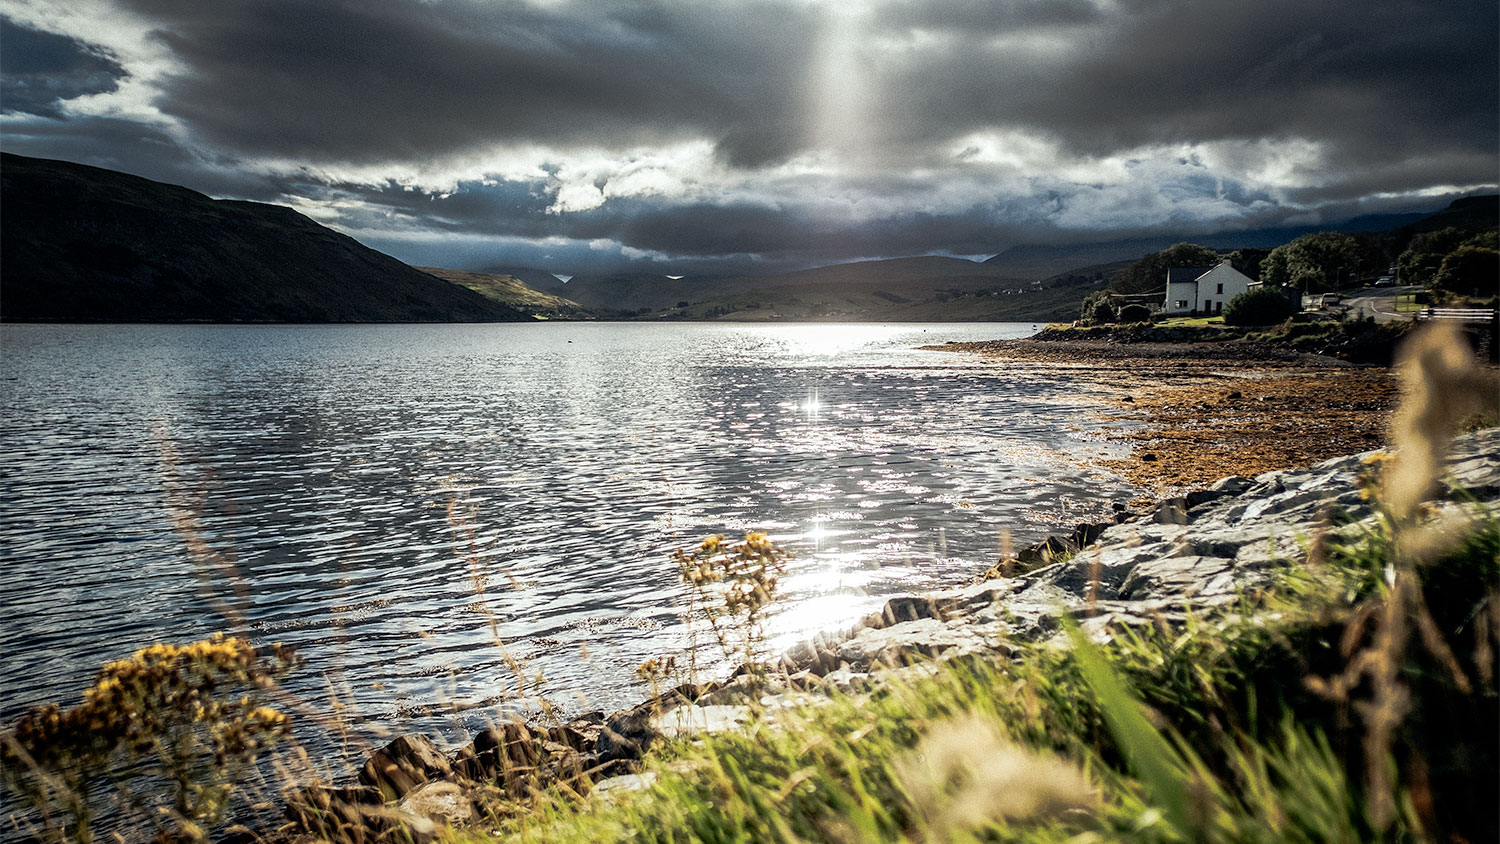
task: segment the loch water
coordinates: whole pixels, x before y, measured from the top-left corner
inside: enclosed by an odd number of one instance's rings
[[[308,664],[286,681],[289,691],[366,737],[422,729],[449,743],[497,713],[547,704],[565,713],[628,706],[647,692],[635,669],[648,658],[683,654],[689,639],[680,617],[687,598],[669,554],[711,535],[764,531],[794,554],[767,632],[778,645],[853,622],[894,593],[960,584],[994,561],[1003,531],[1019,546],[1105,513],[1137,492],[1100,465],[1115,452],[1100,434],[1109,426],[1068,369],[988,363],[971,354],[916,349],[923,344],[1026,336],[1038,326],[1017,324],[799,325],[612,323],[532,323],[492,325],[237,326],[183,325],[0,325],[0,720],[44,700],[76,702],[98,666],[155,641],[188,641],[221,629],[298,647]],[[314,719],[299,719],[298,737],[313,748],[343,746]]]

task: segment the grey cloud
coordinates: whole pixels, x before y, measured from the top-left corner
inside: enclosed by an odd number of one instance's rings
[[[118,81],[126,75],[122,66],[106,50],[65,35],[42,31],[14,23],[10,18],[0,15],[0,109],[5,113],[25,113],[48,117],[61,117],[59,102],[86,95],[111,92],[118,88]]]
[[[707,136],[725,163],[750,170],[784,160],[808,145],[807,118],[816,101],[806,78],[819,56],[823,23],[816,8],[762,0],[746,4],[620,2],[539,9],[512,2],[423,4],[398,0],[343,0],[316,4],[271,0],[208,5],[187,0],[127,0],[160,22],[161,37],[189,67],[165,89],[159,105],[225,149],[323,162],[387,162],[481,148],[502,140],[616,148]],[[1466,164],[1475,149],[1492,154],[1497,144],[1497,45],[1493,3],[1459,0],[1437,9],[1400,0],[1353,4],[1274,0],[1137,0],[1112,7],[1081,0],[1015,2],[890,0],[873,6],[863,23],[864,66],[880,106],[865,129],[877,166],[933,157],[935,147],[970,132],[996,127],[1019,128],[1054,139],[1074,154],[1099,155],[1155,143],[1304,138],[1326,142],[1350,174],[1420,156],[1448,161],[1476,181]],[[941,33],[941,40],[876,54],[874,49],[918,32]]]
[[[1129,14],[1067,30],[1067,47],[1018,60],[998,53],[986,43],[998,30],[970,30],[957,43],[917,56],[883,80],[882,89],[897,92],[898,111],[913,115],[913,124],[960,132],[997,124],[1041,130],[1080,154],[1104,154],[1145,144],[1298,137],[1329,142],[1351,170],[1412,156],[1447,156],[1481,148],[1493,155],[1497,136],[1497,42],[1493,4],[1469,0],[1437,7],[1387,0],[1352,5],[1279,0],[1251,3],[1234,0],[1146,0],[1133,4]]]
[[[181,132],[100,117],[9,124],[6,149],[114,167],[220,195],[269,201],[344,199],[341,224],[358,231],[402,230],[391,245],[450,235],[513,245],[521,239],[605,240],[710,265],[749,260],[805,264],[857,256],[992,252],[1016,239],[1053,240],[1060,219],[1081,230],[1139,199],[1140,230],[1270,226],[1305,208],[1358,209],[1373,194],[1495,182],[1500,133],[1500,55],[1492,2],[1457,0],[1439,7],[1402,0],[1311,2],[1304,0],[1055,0],[877,0],[848,24],[861,27],[855,58],[874,103],[863,131],[864,158],[847,160],[836,184],[798,183],[777,197],[766,181],[742,183],[743,201],[677,203],[661,197],[614,198],[590,211],[554,214],[545,180],[464,185],[445,198],[386,184],[360,185],[325,181],[338,164],[403,165],[512,142],[560,151],[597,148],[615,151],[690,139],[711,141],[720,162],[751,174],[805,150],[818,93],[809,86],[828,23],[816,4],[687,0],[555,3],[543,8],[509,0],[319,0],[119,0],[149,19],[182,66],[164,85],[156,102]],[[1237,172],[1148,162],[1162,172],[1124,186],[1072,185],[1046,170],[985,181],[983,166],[951,160],[957,138],[995,128],[1049,138],[1071,157],[1105,156],[1159,144],[1312,140],[1332,157],[1305,185],[1274,196]],[[5,108],[44,114],[58,102],[11,92],[12,76],[54,74],[68,97],[113,85],[123,71],[109,57],[66,36],[30,32],[4,22]],[[879,220],[837,216],[817,200],[833,193],[877,200],[890,210]],[[308,163],[302,174],[265,175],[264,157]]]
[[[587,20],[547,14],[513,3],[428,5],[392,0],[310,4],[277,0],[251,0],[226,6],[167,0],[136,0],[134,5],[160,20],[160,36],[191,69],[170,82],[159,105],[221,145],[249,153],[288,155],[315,161],[380,162],[480,147],[509,139],[566,145],[651,143],[685,137],[745,135],[762,125],[762,115],[791,111],[802,69],[794,57],[806,54],[806,29],[786,10],[752,2],[727,10],[692,4],[668,11],[642,4],[613,4]],[[749,43],[743,37],[753,21],[757,37]]]
[[[277,202],[295,194],[287,180],[267,175],[246,161],[226,156],[205,156],[181,145],[177,137],[163,128],[117,117],[77,116],[64,120],[37,118],[7,123],[2,147],[8,152],[36,157],[60,159],[132,174],[157,181],[184,186],[211,196]]]

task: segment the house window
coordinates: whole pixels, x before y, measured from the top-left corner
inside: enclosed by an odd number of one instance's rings
[[[1224,294],[1224,287],[1223,283],[1218,283],[1216,293],[1219,294]]]
[[[1174,300],[1174,309],[1185,309],[1189,306],[1187,300]]]
[[[1224,304],[1222,300],[1215,303],[1215,313],[1222,313]]]

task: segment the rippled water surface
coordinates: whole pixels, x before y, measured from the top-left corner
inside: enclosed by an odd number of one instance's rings
[[[921,343],[1026,335],[1031,325],[805,325],[521,324],[454,326],[1,326],[0,535],[0,717],[46,699],[76,700],[98,665],[156,640],[185,641],[242,621],[256,641],[295,643],[309,660],[290,688],[321,708],[337,695],[357,726],[427,729],[456,740],[458,724],[494,716],[494,706],[533,706],[538,691],[566,711],[624,706],[643,694],[633,671],[643,660],[683,649],[682,593],[667,553],[711,534],[764,530],[796,553],[770,633],[781,643],[859,618],[891,593],[961,582],[993,561],[1002,529],[1020,544],[1101,512],[1133,491],[1096,465],[1108,451],[1067,373],[988,365],[964,354],[914,350]],[[307,741],[323,742],[304,718]]]

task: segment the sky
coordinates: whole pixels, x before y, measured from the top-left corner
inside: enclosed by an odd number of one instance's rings
[[[527,266],[568,273],[623,269],[727,273],[787,269],[856,259],[931,254],[983,258],[1018,244],[1084,242],[1337,222],[1361,214],[1440,208],[1455,197],[1496,190],[1500,171],[1500,4],[1485,0],[548,0],[2,0],[0,21],[0,150],[118,169],[223,197],[285,204],[410,263],[465,268]]]

